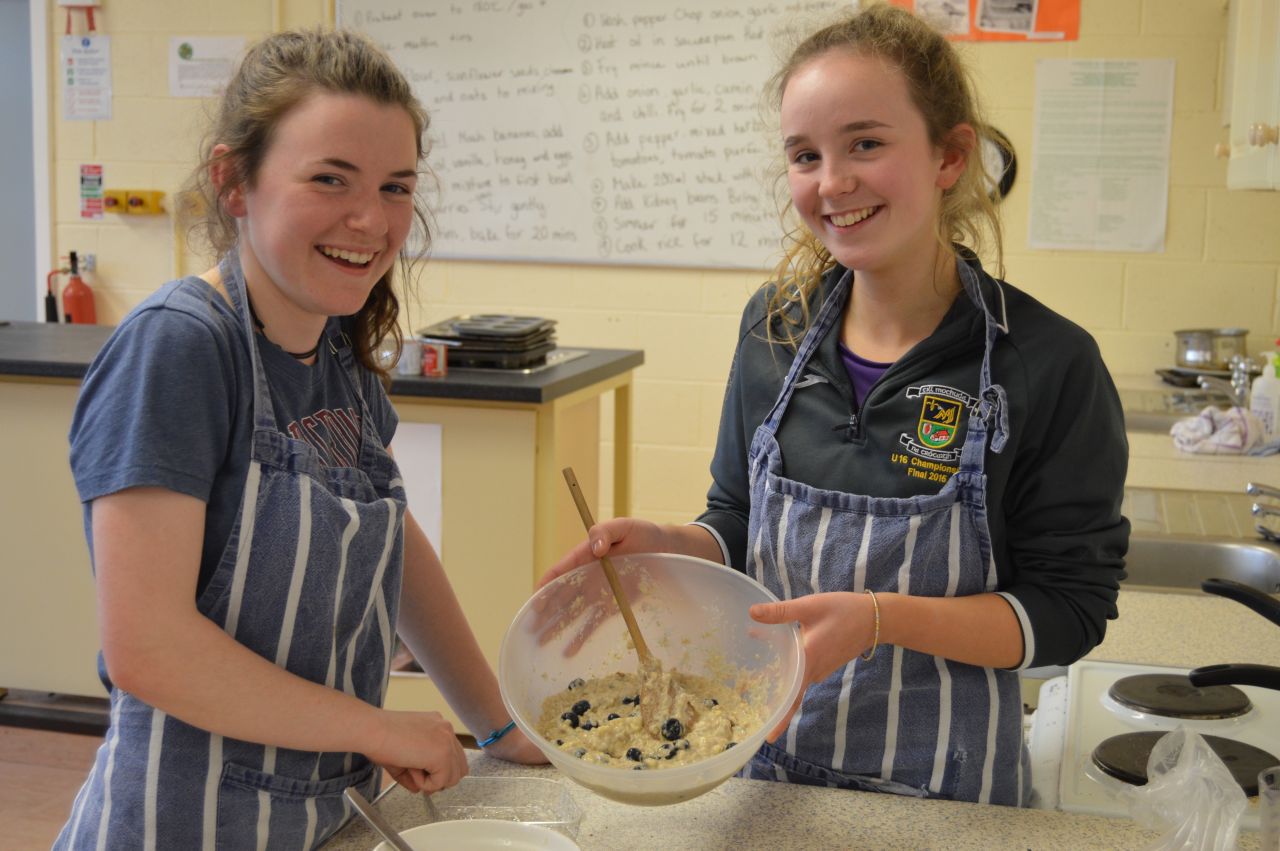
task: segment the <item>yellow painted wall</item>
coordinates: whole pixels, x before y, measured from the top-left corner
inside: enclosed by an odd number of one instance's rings
[[[1240,325],[1251,329],[1250,351],[1265,349],[1280,332],[1280,193],[1225,191],[1226,161],[1213,159],[1212,146],[1227,137],[1220,125],[1226,22],[1225,0],[1082,0],[1080,41],[1055,45],[966,45],[994,124],[1009,136],[1022,158],[1021,175],[1005,205],[1007,278],[1094,333],[1113,373],[1141,373],[1173,363],[1173,328]],[[522,312],[556,318],[561,345],[644,348],[647,362],[637,375],[635,414],[634,512],[655,520],[689,519],[703,503],[722,393],[742,305],[762,275],[694,270],[432,261],[423,271],[418,302],[409,306],[410,327],[463,312]],[[324,23],[332,14],[327,0],[109,0],[99,14],[100,29],[113,37],[114,119],[100,122],[63,122],[59,95],[53,104],[55,250],[96,253],[99,267],[90,280],[97,297],[100,322],[116,322],[148,293],[180,271],[199,271],[202,261],[177,251],[169,217],[110,217],[98,224],[78,220],[78,170],[81,163],[103,163],[106,187],[160,188],[171,195],[183,181],[196,153],[203,103],[168,97],[166,46],[174,35],[260,35],[279,27]],[[1038,58],[1176,58],[1175,106],[1166,248],[1160,255],[1029,250],[1026,244],[1035,62]],[[50,10],[50,61],[55,62],[64,13]],[[609,494],[608,455],[603,454],[601,492]]]

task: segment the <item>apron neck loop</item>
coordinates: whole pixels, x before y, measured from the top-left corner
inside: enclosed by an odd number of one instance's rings
[[[980,376],[979,399],[976,414],[991,435],[990,446],[993,452],[1000,453],[1007,443],[1009,434],[1008,397],[1002,385],[993,383],[991,372],[991,356],[998,336],[1010,332],[1003,290],[999,282],[992,279],[992,285],[998,297],[1001,316],[999,321],[987,305],[978,273],[962,258],[958,256],[957,261],[959,275],[966,293],[983,315],[985,324],[986,338]]]
[[[991,450],[999,454],[1007,443],[1009,432],[1008,409],[1008,396],[1002,385],[992,384],[983,389],[978,406],[978,415],[991,434]]]

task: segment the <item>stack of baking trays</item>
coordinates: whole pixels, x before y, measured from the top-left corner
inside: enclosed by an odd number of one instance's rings
[[[549,319],[501,314],[478,314],[451,317],[419,330],[416,335],[428,343],[443,344],[448,347],[447,358],[450,367],[505,369],[521,369],[545,363],[547,354],[556,348],[554,329],[556,322]]]

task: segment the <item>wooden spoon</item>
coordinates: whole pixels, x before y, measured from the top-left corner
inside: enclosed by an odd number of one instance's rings
[[[692,700],[675,682],[669,674],[664,675],[661,663],[651,652],[645,642],[614,567],[607,556],[602,556],[600,562],[627,627],[640,660],[641,688],[640,708],[644,726],[656,735],[671,718],[680,721],[681,735],[690,727],[697,713]],[[595,522],[572,468],[567,466],[562,471],[585,527],[589,531]]]
[[[642,668],[649,668],[656,662],[645,642],[614,567],[608,557],[604,556],[599,559],[618,606],[629,631],[642,664]],[[562,471],[587,532],[595,523],[572,468],[567,466]]]

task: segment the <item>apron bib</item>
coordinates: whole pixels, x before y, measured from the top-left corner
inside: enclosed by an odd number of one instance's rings
[[[840,318],[852,284],[849,272],[833,290],[801,344],[772,411],[755,432],[749,454],[751,505],[749,520],[747,571],[783,600],[820,592],[871,590],[925,596],[965,596],[996,590],[996,573],[987,521],[984,454],[989,431],[994,452],[1002,449],[1008,436],[1004,389],[991,382],[990,357],[1000,327],[983,302],[976,274],[964,263],[957,264],[966,294],[984,312],[987,333],[980,380],[980,402],[971,414],[958,469],[937,494],[905,498],[881,498],[821,489],[787,478],[776,434],[798,379],[820,342]],[[1030,790],[1029,762],[1022,744],[1022,703],[1017,672],[973,666],[891,645],[882,645],[869,662],[857,657],[826,680],[808,687],[801,706],[776,746],[766,743],[742,772],[747,777],[1010,805],[1026,805]]]
[[[402,528],[406,497],[398,470],[373,427],[351,351],[327,338],[320,357],[336,357],[361,407],[361,443],[358,468],[326,467],[313,447],[278,431],[268,383],[246,306],[245,284],[234,250],[220,264],[223,282],[250,340],[254,390],[252,455],[239,515],[217,568],[197,601],[197,609],[240,643],[296,675],[380,706],[385,695],[402,576]],[[369,798],[376,794],[381,772],[360,754],[303,752],[226,738],[188,725],[118,689],[112,689],[110,730],[55,849],[304,849],[314,847],[336,831],[352,814],[342,792],[353,785]]]

